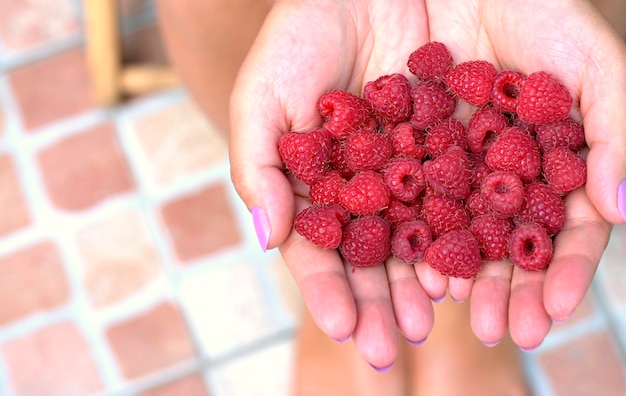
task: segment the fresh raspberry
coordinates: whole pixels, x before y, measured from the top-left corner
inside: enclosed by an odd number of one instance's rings
[[[521,180],[515,173],[506,171],[494,171],[485,177],[481,186],[481,194],[490,210],[496,217],[503,218],[507,218],[512,216],[518,212],[524,200],[524,188]]]
[[[364,87],[363,97],[378,116],[393,123],[398,123],[406,121],[411,117],[412,109],[412,100],[410,94],[410,82],[404,75],[397,73],[389,75],[384,75],[373,81],[367,82]]]
[[[470,224],[470,217],[465,207],[462,202],[454,199],[436,194],[432,194],[425,197],[423,201],[422,212],[422,218],[430,227],[434,237],[438,237],[450,231],[461,229],[468,228]]]
[[[327,129],[333,137],[341,139],[346,137],[355,131],[366,128],[373,128],[375,124],[372,111],[367,102],[363,99],[349,92],[340,90],[335,90],[323,95],[318,102],[318,109],[324,121],[323,127]]]
[[[483,258],[485,260],[500,260],[508,257],[508,244],[510,235],[515,227],[512,220],[499,218],[491,214],[488,214],[475,217],[471,220],[470,230],[476,238]]]
[[[446,74],[446,83],[448,88],[457,96],[472,105],[478,107],[486,105],[491,100],[491,93],[497,72],[496,68],[492,63],[482,60],[476,60],[463,62],[455,66],[451,71]]]
[[[573,102],[573,99],[567,88],[558,81],[550,74],[543,71],[539,71],[529,75],[523,84],[518,99],[516,111],[520,119],[525,122],[531,124],[544,124],[564,119],[568,116],[571,107]]]
[[[389,190],[385,184],[381,175],[373,171],[362,171],[351,178],[342,188],[339,193],[339,200],[342,206],[351,213],[355,215],[371,215],[379,213],[388,204],[390,196]]]
[[[467,229],[451,231],[441,236],[433,242],[425,252],[425,259],[431,267],[443,274],[448,276],[468,279],[474,277],[478,272],[482,263],[480,249],[477,241],[473,234]]]
[[[445,87],[432,82],[421,82],[412,86],[411,90],[411,94],[413,101],[413,114],[411,121],[416,129],[425,130],[431,126],[442,120],[451,116],[456,106],[456,101],[454,97],[446,91]]]
[[[280,136],[278,144],[279,153],[286,168],[296,177],[309,185],[320,179],[329,167],[329,161],[331,153],[331,138],[327,130],[323,128],[318,128],[306,133],[292,132],[286,133]]]
[[[494,107],[501,112],[510,113],[515,113],[517,106],[518,98],[520,94],[522,86],[526,79],[524,75],[518,72],[510,70],[501,70],[495,77],[493,87],[491,93],[491,101]]]
[[[472,189],[480,189],[482,182],[487,175],[493,171],[484,163],[484,155],[469,153],[468,158],[470,162],[470,184]]]
[[[441,154],[452,146],[458,146],[466,150],[468,146],[467,141],[467,134],[465,128],[461,122],[454,118],[450,117],[432,127],[427,133],[425,139],[425,148],[427,153],[431,159]]]
[[[445,83],[445,75],[453,66],[453,59],[445,44],[438,42],[429,42],[419,48],[410,54],[407,64],[410,72],[414,74],[420,79],[424,81],[432,81],[439,84]]]
[[[388,206],[383,209],[380,214],[385,220],[387,220],[391,227],[395,227],[400,224],[414,220],[417,220],[420,216],[422,209],[422,202],[419,198],[409,203],[404,202],[392,197],[389,202]]]
[[[527,132],[530,136],[535,137],[536,125],[534,124],[527,123],[523,121],[514,113],[509,115],[510,122],[511,126],[517,127]]]
[[[340,190],[346,182],[346,181],[338,170],[331,170],[326,173],[318,181],[311,185],[309,192],[310,197],[313,204],[327,204],[332,203],[339,204],[339,192]]]
[[[480,153],[487,149],[490,145],[503,130],[509,126],[508,119],[498,110],[493,107],[489,106],[481,108],[474,112],[468,123],[467,134],[467,138],[469,149],[474,153]]]
[[[535,223],[526,223],[518,225],[512,233],[509,239],[509,251],[510,257],[514,264],[520,268],[529,271],[538,271],[543,269],[548,266],[552,258],[553,248],[552,241],[543,227]]]
[[[432,243],[432,236],[430,228],[422,221],[416,220],[401,224],[394,229],[391,238],[391,254],[398,259],[409,264],[414,264],[423,259],[425,251]]]
[[[380,133],[370,130],[363,129],[355,132],[346,138],[345,143],[345,150],[346,160],[349,168],[356,172],[366,170],[377,170],[384,165],[391,156],[391,147],[385,136]]]
[[[397,157],[387,162],[380,172],[392,196],[402,201],[407,202],[413,201],[425,187],[425,181],[421,161],[409,158]]]
[[[566,147],[575,152],[583,148],[586,144],[583,126],[570,118],[564,120],[556,121],[551,123],[535,126],[536,134],[535,138],[541,151],[544,152],[554,147]]]
[[[470,180],[471,174],[469,160],[464,150],[457,146],[452,146],[445,152],[432,160],[425,161],[423,165],[424,176],[427,182],[437,193],[445,195],[455,199],[462,199],[467,197],[470,192]]]
[[[555,147],[545,152],[543,156],[543,174],[546,181],[556,192],[563,194],[573,190],[585,184],[587,176],[587,170],[585,160],[577,154],[564,147]]]
[[[527,222],[534,222],[544,227],[549,235],[555,235],[563,228],[566,218],[565,206],[562,197],[550,187],[542,183],[532,183],[525,187],[525,199],[518,213],[515,217],[515,221],[519,224]]]
[[[294,220],[294,229],[308,240],[318,246],[330,249],[335,249],[339,247],[342,239],[342,228],[349,222],[350,218],[349,214],[340,206],[336,204],[319,204],[307,208],[298,213]]]
[[[541,156],[539,150],[535,141],[528,133],[521,129],[516,127],[511,127],[504,130],[493,143],[486,152],[485,163],[493,170],[511,171],[518,175],[523,180],[531,180],[537,177],[541,170]]]
[[[349,167],[346,158],[345,141],[333,138],[331,140],[331,153],[329,161],[331,168],[336,170],[340,172],[344,178],[349,179],[354,175],[354,171]]]
[[[382,264],[389,255],[390,251],[390,228],[387,222],[379,216],[366,216],[354,219],[344,228],[343,235],[343,239],[339,247],[340,252],[347,261],[354,266],[365,267]]]
[[[388,132],[386,134],[387,140],[388,140],[392,150],[392,156],[399,156],[415,158],[415,159],[422,160],[426,154],[424,145],[425,141],[425,136],[423,132],[414,128],[410,121],[398,124]]]
[[[465,201],[465,206],[468,212],[472,218],[482,215],[490,213],[490,210],[486,202],[481,193],[480,189],[476,189],[478,190],[473,190]]]

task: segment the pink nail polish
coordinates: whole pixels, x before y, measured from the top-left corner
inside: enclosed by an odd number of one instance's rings
[[[268,244],[271,233],[271,226],[268,218],[265,212],[262,208],[258,207],[254,207],[250,210],[253,218],[253,222],[257,237],[257,238],[262,249],[264,253],[267,249]]]
[[[617,203],[618,209],[624,220],[625,222],[626,220],[626,179],[619,184],[618,188],[617,199]]]

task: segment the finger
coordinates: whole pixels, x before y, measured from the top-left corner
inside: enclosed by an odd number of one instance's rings
[[[456,277],[448,277],[448,289],[450,293],[451,298],[456,302],[462,302],[466,300],[470,296],[472,288],[474,281],[473,279],[467,279]]]
[[[389,283],[390,292],[397,326],[409,343],[415,345],[420,344],[426,339],[432,328],[434,321],[434,314],[431,299],[423,288],[418,279],[413,265],[404,263],[394,258],[389,258],[386,263],[386,270]]]
[[[431,299],[436,302],[442,301],[446,294],[446,290],[448,285],[448,278],[437,271],[424,261],[422,261],[415,264],[414,266],[418,279],[424,290]]]

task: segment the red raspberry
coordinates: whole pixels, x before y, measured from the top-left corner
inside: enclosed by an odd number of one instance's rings
[[[516,127],[511,127],[503,131],[489,148],[486,153],[485,162],[492,170],[510,171],[515,173],[523,180],[531,180],[537,177],[541,170],[541,156],[537,145],[532,137],[525,131]]]
[[[573,99],[567,88],[558,81],[550,74],[543,71],[539,71],[529,75],[523,84],[518,99],[516,111],[520,119],[525,122],[531,124],[544,124],[564,119],[568,116],[571,107],[573,102]]]
[[[396,227],[391,236],[391,254],[398,259],[409,264],[414,264],[423,259],[425,251],[432,243],[432,235],[429,226],[419,220],[403,223]]]
[[[343,177],[349,179],[354,175],[354,171],[349,168],[346,157],[345,145],[345,141],[334,138],[332,138],[330,159],[329,159],[331,168],[335,169],[341,173]]]
[[[372,130],[359,130],[347,137],[345,141],[345,155],[346,161],[350,169],[356,172],[366,170],[377,170],[384,165],[391,156],[391,147],[384,135]]]
[[[334,90],[322,96],[318,103],[318,109],[324,121],[323,127],[327,129],[333,137],[341,139],[346,137],[355,131],[366,128],[373,128],[375,124],[371,108],[365,100],[349,92],[340,90]]]
[[[515,113],[519,96],[521,91],[521,87],[527,78],[524,75],[518,72],[510,70],[502,70],[496,75],[491,93],[491,102],[495,108],[502,112],[509,113]]]
[[[445,195],[455,199],[462,199],[467,197],[470,192],[470,180],[471,174],[469,160],[464,150],[457,146],[452,146],[444,153],[432,160],[425,161],[423,165],[424,176],[427,182],[437,193]]]
[[[346,182],[346,181],[338,170],[331,170],[315,183],[311,185],[309,192],[310,197],[313,204],[325,204],[332,203],[339,204],[339,192],[340,190]]]
[[[416,129],[424,130],[442,120],[451,116],[456,106],[456,101],[453,96],[448,93],[444,87],[432,82],[422,82],[412,86],[411,90],[411,94],[413,101],[413,114],[411,121]]]
[[[427,154],[429,155],[431,159],[441,154],[452,146],[458,146],[466,150],[468,146],[467,143],[467,134],[465,128],[461,122],[454,118],[450,117],[432,127],[427,133],[425,139],[425,146]]]
[[[570,118],[563,120],[557,121],[550,123],[536,126],[535,130],[536,134],[535,138],[541,151],[544,152],[554,147],[566,147],[573,151],[578,151],[586,145],[583,126]]]
[[[543,174],[546,181],[556,192],[563,194],[573,190],[585,184],[587,176],[586,164],[584,159],[570,150],[564,147],[555,147],[545,152],[543,156]]]
[[[536,271],[541,270],[548,266],[552,258],[553,248],[552,241],[544,228],[535,223],[525,223],[516,227],[509,239],[509,251],[510,257],[514,264],[520,268],[529,271]]]
[[[522,182],[518,176],[512,172],[502,171],[494,171],[485,177],[481,186],[481,195],[492,213],[497,217],[502,218],[507,218],[512,216],[518,212],[524,200],[524,188]]]
[[[471,217],[475,217],[486,214],[490,213],[490,210],[486,202],[481,193],[480,189],[476,189],[478,190],[473,190],[465,201],[465,206],[467,210]]]
[[[399,157],[389,160],[386,165],[382,168],[381,172],[384,181],[388,188],[392,196],[402,201],[407,202],[413,201],[425,187],[425,181],[421,161],[414,159]]]
[[[343,235],[343,239],[339,247],[341,253],[346,260],[354,266],[365,267],[382,264],[389,255],[390,251],[390,228],[385,220],[378,216],[366,216],[354,219],[344,228]]]
[[[415,158],[415,159],[422,160],[426,154],[424,145],[425,141],[425,136],[423,132],[414,128],[410,122],[406,122],[404,123],[399,123],[386,134],[387,139],[392,149],[392,156],[399,156]]]
[[[387,206],[390,196],[389,190],[385,184],[381,175],[373,171],[364,171],[358,173],[343,186],[339,193],[339,200],[342,206],[351,213],[355,215],[373,215],[378,213]]]
[[[410,94],[410,82],[404,75],[397,73],[389,75],[384,75],[375,80],[365,84],[363,96],[377,115],[388,121],[394,123],[398,123],[406,121],[411,117],[412,109],[412,100]]]
[[[474,153],[480,153],[487,149],[490,145],[503,130],[509,126],[507,118],[498,110],[493,107],[484,107],[474,112],[468,124],[467,133],[467,138],[469,149]]]
[[[525,187],[525,199],[518,213],[515,217],[515,221],[519,224],[527,222],[534,222],[544,227],[549,235],[555,235],[563,228],[566,218],[565,206],[561,196],[550,187],[542,183],[532,183]]]
[[[407,64],[410,72],[414,74],[420,79],[424,81],[432,81],[439,84],[445,83],[445,75],[453,66],[453,59],[445,44],[438,42],[429,42],[419,48],[410,54]]]
[[[468,229],[450,231],[436,239],[425,252],[425,259],[431,267],[437,270],[442,274],[448,276],[468,279],[474,277],[478,272],[482,263],[480,250],[476,239]]]
[[[422,212],[422,219],[430,226],[432,233],[435,238],[453,230],[468,228],[470,224],[470,217],[465,207],[462,202],[454,199],[436,194],[432,194],[425,197],[423,201]]]
[[[457,96],[472,105],[480,107],[486,105],[491,100],[491,93],[497,72],[496,68],[492,63],[482,60],[474,60],[461,63],[455,66],[451,71],[446,74],[446,83],[448,88]]]
[[[470,226],[470,230],[476,238],[483,258],[485,260],[500,260],[508,257],[508,244],[510,235],[515,227],[511,219],[506,219],[498,218],[490,214],[478,216],[473,218]]]
[[[294,218],[294,229],[308,240],[318,246],[330,249],[335,249],[339,247],[342,239],[342,227],[349,222],[350,218],[349,214],[340,206],[336,204],[330,204],[328,205],[314,205],[303,210]]]
[[[403,202],[398,199],[391,197],[388,206],[381,211],[380,215],[386,220],[387,220],[391,227],[395,227],[402,223],[418,219],[422,210],[422,204],[420,199],[416,199],[415,201],[408,203]]]
[[[331,153],[331,138],[328,132],[323,128],[318,128],[306,133],[289,132],[280,136],[278,144],[279,153],[286,168],[295,175],[299,179],[309,185],[320,179],[329,167],[329,161]]]

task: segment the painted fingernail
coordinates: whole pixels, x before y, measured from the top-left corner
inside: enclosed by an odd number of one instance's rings
[[[500,340],[496,340],[498,341],[490,342],[482,342],[485,346],[490,348],[495,346],[499,344],[500,342]]]
[[[254,226],[259,243],[264,253],[266,251],[271,233],[271,228],[268,217],[263,209],[259,207],[254,207],[250,210],[251,212]]]
[[[342,339],[336,339],[338,338],[329,337],[335,342],[340,343],[344,343],[348,341],[351,337],[350,335]]]
[[[618,187],[617,200],[618,209],[624,220],[625,222],[626,220],[626,179],[620,183]]]
[[[445,299],[446,295],[444,293],[444,295],[438,298],[431,298],[432,302],[436,303],[440,303]]]
[[[451,298],[455,303],[459,303],[459,304],[464,302],[466,300],[462,299],[456,299],[455,297],[451,296]]]
[[[419,346],[423,344],[427,339],[427,337],[423,339],[418,341],[412,341],[408,339],[407,340],[408,343],[413,346]]]
[[[518,347],[524,352],[528,352],[526,353],[532,352],[538,349],[540,345],[537,345],[533,347]]]
[[[567,321],[568,320],[574,315],[575,310],[571,312],[566,316],[562,318],[553,318],[553,321],[558,323]]]
[[[374,370],[380,373],[384,373],[388,371],[393,367],[393,363],[390,364],[390,365],[380,368],[377,367],[371,364],[370,365]]]

